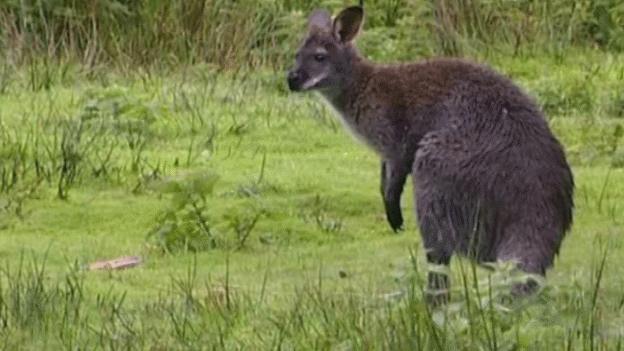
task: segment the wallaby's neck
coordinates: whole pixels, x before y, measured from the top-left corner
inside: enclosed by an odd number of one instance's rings
[[[357,99],[363,85],[365,85],[375,69],[375,64],[360,55],[355,48],[352,48],[349,53],[348,63],[344,67],[342,83],[337,86],[320,91],[321,95],[331,103],[336,110],[342,113],[346,111],[347,105],[353,102]]]

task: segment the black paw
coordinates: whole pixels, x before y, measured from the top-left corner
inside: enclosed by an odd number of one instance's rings
[[[387,219],[390,226],[395,233],[403,230],[403,218],[400,212],[401,211],[397,212],[387,212]]]

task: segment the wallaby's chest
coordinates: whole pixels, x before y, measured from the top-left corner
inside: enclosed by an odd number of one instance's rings
[[[376,149],[375,136],[370,133],[370,128],[365,127],[366,121],[362,119],[355,115],[350,115],[343,112],[336,111],[336,114],[343,126],[356,140]]]
[[[371,148],[379,154],[383,156],[391,156],[396,152],[398,144],[400,144],[402,138],[395,133],[395,127],[387,117],[380,111],[375,111],[372,109],[361,109],[354,108],[342,110],[334,109],[335,113],[345,128],[355,139]]]

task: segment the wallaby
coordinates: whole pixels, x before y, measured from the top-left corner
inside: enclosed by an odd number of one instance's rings
[[[543,277],[558,253],[562,240],[572,224],[574,180],[561,145],[554,136],[537,104],[509,79],[482,65],[459,59],[443,58],[403,64],[383,65],[371,62],[360,55],[353,42],[363,24],[364,11],[362,5],[345,8],[332,20],[329,11],[317,10],[310,15],[307,35],[297,53],[295,66],[288,72],[288,86],[293,91],[317,91],[332,106],[349,129],[381,156],[381,191],[389,224],[396,231],[403,227],[400,199],[407,176],[411,173],[414,184],[417,218],[428,263],[447,265],[455,252],[480,262],[513,261],[525,272]],[[445,274],[429,272],[428,287],[442,293],[429,295],[432,301],[443,302],[448,299],[448,279]],[[512,286],[512,294],[521,296],[534,293],[538,286],[534,279]]]

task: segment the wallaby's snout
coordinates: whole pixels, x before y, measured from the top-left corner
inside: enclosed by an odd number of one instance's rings
[[[302,89],[302,84],[305,80],[304,74],[297,69],[293,68],[288,72],[287,79],[288,85],[290,90],[294,92],[301,91]]]

